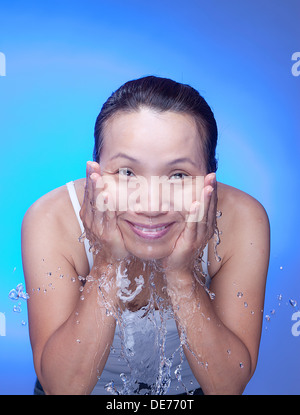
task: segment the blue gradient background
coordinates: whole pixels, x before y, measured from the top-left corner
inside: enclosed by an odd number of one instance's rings
[[[299,309],[288,304],[291,297],[300,303],[299,260],[299,131],[300,78],[291,74],[291,55],[300,49],[300,0],[269,0],[153,1],[119,0],[53,1],[49,2],[0,0],[0,50],[7,57],[6,77],[0,77],[1,198],[0,277],[0,311],[6,316],[6,336],[0,337],[0,394],[32,394],[35,377],[28,334],[28,325],[22,325],[22,320],[27,321],[26,303],[22,302],[22,313],[13,313],[13,301],[8,298],[8,292],[23,280],[20,244],[20,229],[23,216],[30,205],[43,194],[67,182],[85,176],[85,161],[92,158],[94,121],[103,103],[111,92],[127,80],[150,74],[168,77],[192,85],[202,93],[214,111],[219,127],[218,157],[219,161],[218,180],[239,188],[253,195],[265,206],[270,218],[272,233],[272,248],[264,314],[271,315],[270,322],[264,320],[260,356],[256,372],[244,394],[300,394],[300,338],[292,335],[292,314]],[[282,302],[276,297],[282,293]]]

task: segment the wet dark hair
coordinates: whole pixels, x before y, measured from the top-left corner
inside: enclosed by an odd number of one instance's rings
[[[202,147],[205,159],[207,173],[214,172],[217,170],[217,162],[215,155],[218,133],[217,126],[213,112],[203,97],[195,89],[188,85],[182,84],[169,79],[153,76],[149,76],[127,82],[114,92],[104,104],[96,120],[94,132],[95,143],[93,155],[94,161],[99,162],[101,150],[103,146],[104,134],[104,127],[107,120],[120,111],[129,112],[139,111],[142,108],[148,108],[161,112],[169,111],[188,114],[195,118],[202,141]]]

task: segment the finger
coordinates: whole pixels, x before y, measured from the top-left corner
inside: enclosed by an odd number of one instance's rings
[[[216,174],[214,173],[210,173],[205,177],[204,182],[203,192],[202,194],[204,206],[203,217],[204,220],[208,221],[208,215],[211,208],[212,202],[215,198],[216,182]]]
[[[209,213],[214,192],[215,176],[214,174],[205,176],[204,185],[201,192],[200,201],[198,205],[196,214],[192,217],[195,222],[196,245],[199,247],[204,247],[208,240],[209,229],[208,218]]]
[[[91,226],[92,220],[91,212],[90,207],[90,201],[93,194],[93,186],[90,177],[92,170],[91,162],[88,161],[86,165],[86,178],[84,196],[83,204],[82,204],[80,212],[80,217],[82,221],[85,228]]]
[[[86,176],[90,175],[94,172],[100,174],[101,174],[101,170],[100,166],[97,162],[91,161],[87,161],[86,168]]]
[[[103,188],[102,184],[102,179],[99,174],[94,172],[90,175],[90,180],[92,184],[92,197],[89,201],[89,209],[91,213],[92,219],[92,227],[95,233],[96,233],[101,237],[103,233],[103,226],[104,219],[103,219],[105,207],[105,194],[103,197],[101,192]]]
[[[91,195],[92,191],[92,184],[90,180],[90,177],[93,172],[93,162],[89,161],[86,164],[86,175],[85,186],[84,199],[88,199]]]
[[[104,219],[107,231],[109,232],[113,232],[116,228],[117,224],[117,217],[116,213],[115,204],[113,198],[109,192],[102,192],[105,198],[106,204],[106,209],[104,213]]]
[[[210,180],[210,186],[214,189],[210,197],[209,206],[208,204],[207,218],[206,218],[208,229],[208,239],[210,239],[213,235],[215,227],[216,222],[216,218],[217,202],[218,201],[217,194],[217,184],[215,176]]]
[[[189,244],[194,243],[197,238],[198,217],[199,217],[202,204],[197,201],[192,203],[190,210],[186,218],[186,222],[185,227],[183,233],[183,237],[185,241]]]

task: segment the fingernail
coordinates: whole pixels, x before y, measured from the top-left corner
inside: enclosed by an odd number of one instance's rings
[[[212,187],[210,187],[207,192],[208,196],[211,196],[214,190],[214,188]]]
[[[216,181],[216,174],[215,173],[211,179],[210,185],[211,184],[213,187],[215,185]]]
[[[97,178],[97,174],[93,172],[92,174],[91,172],[90,179],[92,180],[96,180]]]

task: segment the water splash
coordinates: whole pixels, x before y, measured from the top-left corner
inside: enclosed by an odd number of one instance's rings
[[[19,301],[17,300],[22,299],[26,301],[29,299],[29,296],[24,289],[24,287],[22,283],[19,283],[16,287],[16,288],[11,290],[8,295],[8,297],[12,300]]]
[[[107,294],[112,287],[111,278],[104,273],[101,277],[99,283],[99,292],[100,298],[105,300],[106,311],[108,315],[113,315],[117,323],[116,334],[109,358],[113,362],[120,367],[119,374],[116,378],[109,378],[105,371],[98,377],[106,392],[116,395],[134,395],[138,394],[153,395],[163,395],[169,392],[171,387],[174,393],[189,393],[192,384],[197,385],[196,379],[191,375],[188,380],[186,374],[188,366],[184,352],[184,347],[189,348],[186,335],[181,327],[179,338],[176,323],[176,318],[169,301],[164,295],[165,290],[159,285],[161,281],[157,276],[157,270],[153,263],[144,265],[130,283],[128,267],[118,268],[116,276],[119,304],[112,304],[109,300]],[[131,309],[131,303],[137,301],[142,288],[150,293],[147,303],[140,307]],[[146,277],[143,273],[150,270],[150,276]]]
[[[9,291],[8,296],[12,301],[19,301],[17,302],[19,303],[14,305],[12,311],[15,313],[22,313],[21,301],[20,300],[26,301],[29,299],[29,295],[26,292],[22,283],[19,283],[15,288]],[[26,326],[27,324],[24,319],[21,322],[22,326]]]
[[[83,233],[78,237],[78,241],[81,243],[84,243],[84,241],[86,238],[86,233],[84,230]]]
[[[214,232],[214,255],[217,262],[219,262],[222,260],[217,251],[218,245],[220,244],[221,240],[220,241],[220,236],[222,232],[219,229],[217,223],[217,219],[216,221]],[[222,212],[221,211],[217,211],[216,214],[216,219],[222,218],[221,217],[222,215]]]

